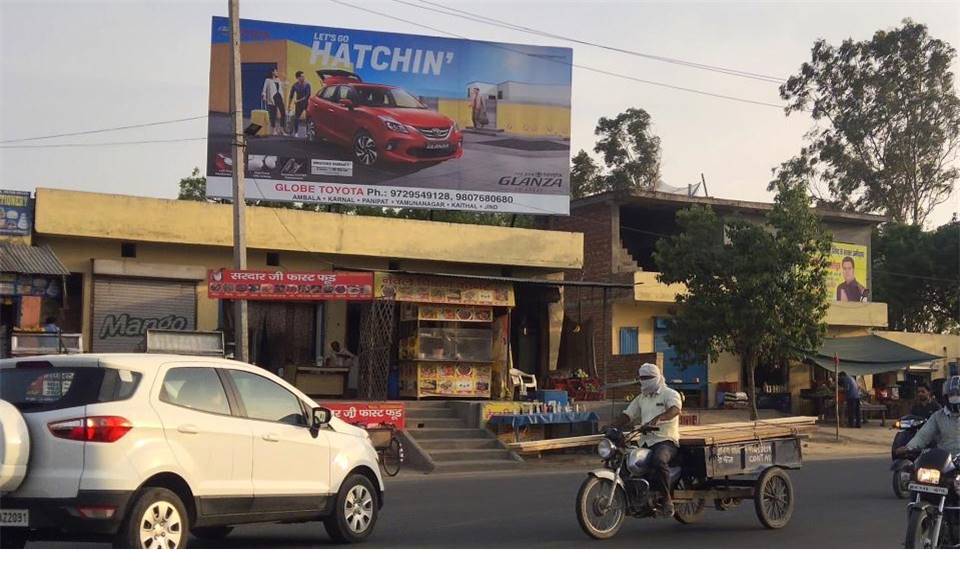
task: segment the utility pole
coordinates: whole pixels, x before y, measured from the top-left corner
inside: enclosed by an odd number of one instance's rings
[[[229,0],[229,9],[231,53],[230,92],[230,110],[233,124],[232,161],[233,202],[233,222],[234,270],[247,270],[245,211],[244,176],[246,142],[243,127],[240,44],[239,0]],[[248,330],[248,307],[247,300],[239,299],[234,301],[234,317],[235,359],[249,363]]]

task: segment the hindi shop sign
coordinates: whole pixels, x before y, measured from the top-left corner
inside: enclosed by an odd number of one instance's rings
[[[239,23],[243,71],[241,88],[244,126],[259,125],[259,132],[247,139],[245,193],[246,199],[395,208],[441,209],[496,213],[569,214],[572,52],[570,48],[512,44],[243,19]],[[212,18],[207,157],[207,196],[232,199],[231,135],[229,21],[221,16]]]
[[[371,300],[373,296],[373,274],[360,272],[350,273],[327,273],[220,269],[208,271],[208,297],[214,299],[233,299],[291,301],[362,300]]]
[[[319,405],[328,409],[337,417],[343,421],[352,424],[358,424],[366,427],[383,424],[392,424],[398,429],[405,429],[405,407],[403,403],[332,402],[320,402]]]

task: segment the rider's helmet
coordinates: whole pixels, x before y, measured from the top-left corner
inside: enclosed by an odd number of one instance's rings
[[[960,413],[960,376],[953,376],[943,384],[943,402],[945,407],[952,413]]]

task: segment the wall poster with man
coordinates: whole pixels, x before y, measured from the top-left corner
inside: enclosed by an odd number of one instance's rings
[[[868,246],[838,242],[832,242],[830,261],[827,278],[827,289],[833,301],[838,302],[869,302],[870,292],[868,278],[868,267],[869,259]]]

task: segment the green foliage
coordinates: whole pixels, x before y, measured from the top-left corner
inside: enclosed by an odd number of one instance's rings
[[[600,167],[596,163],[585,150],[581,150],[573,157],[570,176],[571,199],[578,199],[602,192],[603,188],[603,180]]]
[[[948,43],[929,36],[926,26],[907,19],[900,28],[876,32],[870,40],[856,42],[849,38],[836,48],[822,39],[813,44],[810,60],[780,88],[780,96],[787,101],[786,112],[809,111],[817,124],[808,134],[810,142],[799,158],[807,167],[814,169],[827,184],[831,202],[846,209],[867,212],[880,212],[899,222],[922,225],[934,208],[947,200],[960,173],[954,160],[960,143],[960,102],[954,90],[954,76],[950,69],[956,52]]]
[[[661,153],[659,137],[653,135],[651,129],[652,123],[650,115],[644,109],[630,108],[613,118],[601,117],[594,132],[600,138],[593,149],[602,156],[608,170],[605,176],[606,186],[614,190],[635,189],[652,191],[660,176],[660,163]]]
[[[179,187],[178,200],[199,201],[206,201],[206,178],[200,174],[199,168],[195,167],[190,176],[183,178],[179,181]]]
[[[831,239],[810,207],[805,185],[776,183],[777,197],[764,226],[740,218],[722,219],[708,206],[693,206],[677,213],[679,234],[658,240],[654,257],[663,283],[685,285],[687,292],[677,295],[672,319],[668,325],[667,340],[677,351],[680,361],[687,364],[705,359],[716,360],[722,352],[738,354],[748,366],[748,392],[752,403],[752,416],[756,418],[756,402],[753,371],[759,361],[774,362],[799,358],[819,347],[826,328],[823,321],[828,306],[826,285]]]
[[[887,224],[875,231],[872,241],[873,279],[874,299],[888,304],[888,320],[890,329],[914,332],[958,332],[960,326],[960,223],[953,222],[926,233],[920,226],[893,223]]]

